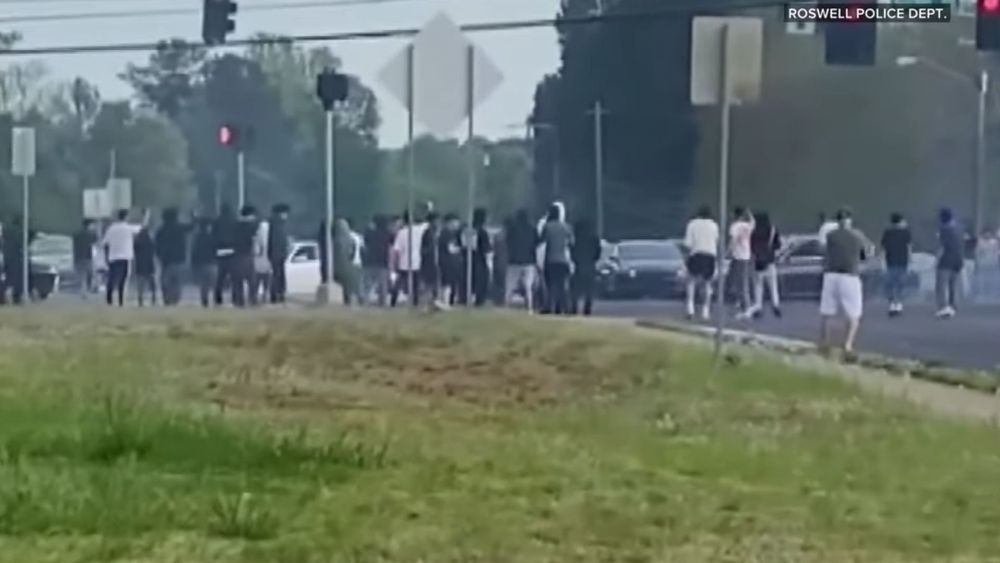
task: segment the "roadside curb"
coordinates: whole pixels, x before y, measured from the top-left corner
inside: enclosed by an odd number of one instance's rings
[[[946,386],[968,389],[984,394],[1000,395],[1000,372],[993,372],[955,369],[932,363],[896,358],[870,353],[860,353],[852,364],[865,368],[881,371],[891,376],[916,379]],[[818,356],[815,344],[805,341],[756,333],[733,329],[726,329],[723,338],[725,342],[742,346],[762,348],[789,355],[800,356]],[[674,332],[704,338],[713,338],[716,330],[711,327],[691,325],[676,321],[664,320],[639,320],[634,324],[641,328]]]

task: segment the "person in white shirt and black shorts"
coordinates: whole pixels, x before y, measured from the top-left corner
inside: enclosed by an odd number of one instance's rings
[[[712,282],[715,277],[719,243],[719,226],[712,217],[710,207],[701,207],[693,220],[688,223],[684,241],[684,246],[688,253],[686,261],[687,279],[687,318],[693,318],[695,314],[695,296],[700,287],[704,298],[701,317],[705,320],[710,319],[712,294]]]

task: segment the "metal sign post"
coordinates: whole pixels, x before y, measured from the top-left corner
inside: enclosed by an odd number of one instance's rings
[[[326,120],[325,180],[326,184],[326,201],[325,226],[323,235],[325,243],[325,297],[327,304],[333,301],[334,282],[333,277],[334,269],[333,265],[334,255],[333,242],[334,198],[335,185],[334,170],[334,147],[335,113],[332,107],[325,112]]]
[[[717,304],[715,334],[715,357],[717,362],[722,356],[726,316],[726,281],[725,260],[728,232],[729,183],[731,116],[732,103],[746,103],[754,101],[759,97],[762,68],[762,48],[763,26],[760,19],[743,17],[698,17],[693,20],[691,96],[692,103],[699,105],[718,105],[720,110],[719,189],[719,234],[716,261]]]
[[[237,152],[238,194],[238,204],[239,208],[238,212],[242,212],[242,208],[246,205],[246,195],[245,172],[245,153],[242,149]]]
[[[23,303],[27,303],[30,299],[30,210],[30,178],[36,173],[36,156],[35,133],[34,128],[19,127],[12,129],[12,174],[22,177],[22,231],[21,298]]]

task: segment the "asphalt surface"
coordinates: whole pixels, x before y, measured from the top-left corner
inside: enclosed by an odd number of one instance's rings
[[[933,307],[926,305],[912,306],[902,317],[891,319],[887,316],[884,302],[868,302],[857,345],[859,350],[894,357],[918,360],[963,369],[1000,370],[1000,305],[969,305],[961,309],[955,318],[947,320],[935,319]],[[727,328],[753,331],[767,335],[811,341],[816,339],[819,328],[818,304],[809,302],[785,303],[782,319],[776,319],[769,315],[755,321],[727,319]],[[680,302],[657,301],[607,301],[595,305],[595,314],[602,316],[632,318],[640,320],[661,320],[684,321],[684,307]],[[714,321],[705,324],[714,326]]]

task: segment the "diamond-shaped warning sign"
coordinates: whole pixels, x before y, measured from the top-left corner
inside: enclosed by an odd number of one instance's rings
[[[379,75],[380,82],[406,107],[410,107],[411,78],[412,74],[412,108],[415,118],[437,136],[449,136],[468,116],[470,111],[488,98],[502,82],[502,73],[483,51],[468,40],[457,25],[446,14],[439,14],[425,25],[410,45],[388,62]],[[471,70],[472,108],[467,107]]]

